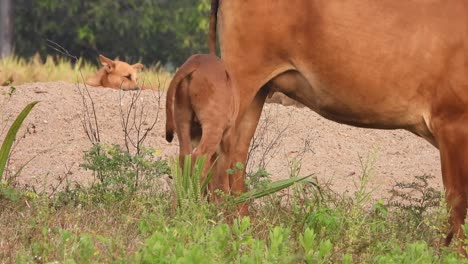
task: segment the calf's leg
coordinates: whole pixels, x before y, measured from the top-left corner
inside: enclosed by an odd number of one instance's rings
[[[193,157],[192,164],[199,157],[206,154],[206,161],[202,172],[201,183],[205,181],[208,171],[211,166],[213,157],[217,149],[220,144],[223,133],[222,127],[217,124],[203,124],[203,121],[201,119],[202,125],[202,136],[199,144],[193,151]],[[213,175],[212,181],[214,182],[211,185],[217,186],[216,185],[218,175]]]
[[[182,169],[184,166],[184,162],[185,156],[191,154],[192,150],[191,134],[192,126],[192,114],[193,112],[189,109],[185,107],[181,107],[180,110],[175,112],[176,120],[177,127],[176,125],[176,131],[179,141],[179,146],[180,150],[179,155],[179,164]]]

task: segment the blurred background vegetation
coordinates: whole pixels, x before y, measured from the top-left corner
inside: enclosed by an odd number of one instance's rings
[[[6,0],[11,2],[11,10],[9,14],[12,26],[12,50],[15,55],[24,58],[29,58],[38,52],[44,58],[48,55],[58,55],[57,51],[51,48],[47,40],[57,43],[74,55],[97,64],[97,54],[103,54],[111,58],[117,57],[130,62],[140,61],[147,65],[162,64],[170,69],[182,63],[190,54],[208,51],[208,39],[207,35],[209,18],[209,0],[66,0]]]

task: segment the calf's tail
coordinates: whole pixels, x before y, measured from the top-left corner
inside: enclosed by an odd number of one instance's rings
[[[217,15],[218,11],[219,3],[220,0],[211,0],[210,22],[209,25],[209,43],[210,53],[216,55],[216,41],[217,21]]]
[[[167,91],[166,100],[166,133],[165,137],[168,142],[172,142],[174,135],[175,126],[174,115],[175,99],[176,101],[177,90],[183,80],[188,76],[195,71],[199,64],[189,58],[186,63],[184,63],[181,67],[176,73],[171,82]]]

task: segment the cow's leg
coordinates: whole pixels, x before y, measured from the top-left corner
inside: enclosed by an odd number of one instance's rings
[[[213,157],[221,141],[223,133],[223,129],[217,124],[203,124],[203,121],[201,119],[202,127],[202,136],[199,144],[193,151],[193,162],[199,157],[206,154],[206,161],[202,173],[201,180],[201,184],[205,181],[208,171],[211,166]],[[213,175],[212,181],[213,182],[209,185],[216,186],[218,181],[218,175]]]
[[[246,188],[244,179],[245,177],[245,168],[249,147],[259,121],[263,106],[268,93],[268,89],[261,89],[256,95],[251,103],[246,110],[243,115],[238,118],[237,126],[234,135],[234,145],[230,154],[230,167],[234,166],[236,162],[240,162],[244,164],[244,169],[236,172],[232,175],[230,175],[230,186],[232,194],[236,196],[246,192]],[[248,204],[243,204],[237,207],[238,215],[244,216],[249,214],[248,208]]]
[[[440,151],[442,170],[443,182],[445,189],[446,197],[450,212],[450,218],[451,228],[446,239],[447,246],[454,236],[464,238],[462,227],[467,212],[468,166],[468,120],[464,119],[461,121],[448,121],[438,127],[436,131],[436,138]]]

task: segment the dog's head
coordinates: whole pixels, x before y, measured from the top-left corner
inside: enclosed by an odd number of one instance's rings
[[[138,75],[137,70],[143,68],[143,65],[139,63],[131,65],[125,62],[116,60],[112,60],[102,55],[99,55],[99,58],[104,69],[107,74],[107,79],[108,83],[104,85],[113,88],[130,89],[134,89],[138,87],[137,83],[138,79]]]
[[[112,60],[102,55],[99,55],[99,59],[103,67],[97,75],[89,80],[88,79],[88,84],[95,86],[101,85],[105,87],[113,88],[118,89],[137,89],[138,87],[137,80],[138,82],[138,74],[137,70],[145,67],[139,63],[131,65],[125,62],[117,60]],[[93,85],[94,82],[97,85]]]

